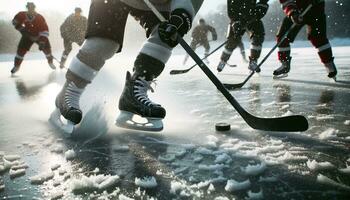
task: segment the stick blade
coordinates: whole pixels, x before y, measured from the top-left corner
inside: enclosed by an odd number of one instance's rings
[[[253,128],[259,130],[267,131],[286,132],[302,132],[308,130],[309,126],[307,119],[303,116],[299,115],[292,115],[294,116],[289,116],[277,118],[257,118],[252,116],[250,119],[246,120],[249,125]]]
[[[173,70],[169,72],[171,73],[169,74],[173,75],[182,74],[187,72],[187,70]]]

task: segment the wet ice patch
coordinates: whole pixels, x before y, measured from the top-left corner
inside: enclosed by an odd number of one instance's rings
[[[350,191],[350,187],[346,185],[339,183],[329,178],[328,177],[321,174],[320,173],[317,177],[317,182],[325,184],[334,186],[345,190]]]
[[[136,178],[135,179],[135,185],[136,185],[143,188],[153,188],[157,187],[157,182],[155,178],[156,177],[151,176],[153,177]]]
[[[237,191],[244,190],[248,189],[251,185],[251,184],[249,179],[245,181],[239,182],[235,180],[231,179],[232,180],[228,180],[226,186],[225,185],[225,190],[228,192],[233,192]]]
[[[308,160],[307,163],[306,162],[308,168],[313,171],[322,170],[332,169],[336,167],[335,166],[329,162],[318,162],[315,160]]]

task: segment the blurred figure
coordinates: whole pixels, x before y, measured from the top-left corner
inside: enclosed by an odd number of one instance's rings
[[[267,12],[269,7],[268,0],[227,0],[228,15],[231,21],[229,27],[228,37],[228,41],[222,54],[220,63],[218,64],[217,69],[220,73],[226,65],[233,51],[239,44],[245,32],[247,32],[250,34],[251,46],[251,53],[250,53],[248,69],[252,71],[260,72],[260,68],[258,68],[257,60],[260,56],[265,35],[264,25],[261,19],[265,16]]]
[[[207,24],[206,23],[204,19],[200,19],[199,21],[199,25],[195,27],[192,33],[192,41],[190,45],[193,50],[195,51],[195,49],[201,46],[203,46],[205,49],[205,56],[208,56],[210,49],[210,47],[208,39],[208,32],[211,32],[212,36],[212,40],[215,41],[217,40],[217,34],[215,28]],[[187,61],[190,55],[186,54],[183,64],[185,64]],[[208,60],[206,59],[205,60],[208,64]]]
[[[53,63],[53,57],[51,53],[51,46],[48,38],[49,32],[47,24],[43,16],[36,12],[35,8],[36,8],[35,4],[29,1],[26,6],[27,11],[23,11],[18,13],[14,18],[12,22],[14,26],[22,35],[17,50],[17,54],[14,61],[14,66],[11,71],[12,74],[15,74],[19,69],[25,55],[30,49],[33,43],[37,43],[39,47],[39,50],[43,51],[47,59],[49,66],[53,69],[57,69]]]
[[[80,46],[82,45],[85,39],[85,36],[87,28],[87,19],[86,17],[81,15],[82,11],[82,9],[78,7],[76,8],[75,9],[75,13],[72,14],[68,17],[66,19],[60,28],[62,39],[63,37],[64,45],[64,50],[61,58],[60,67],[61,69],[65,67],[65,63],[69,54],[72,50],[72,43],[76,43]]]
[[[279,47],[278,58],[281,62],[281,66],[272,73],[277,78],[286,77],[290,69],[291,58],[290,54],[291,52],[290,43],[293,43],[297,35],[303,26],[307,25],[308,40],[312,43],[312,45],[318,49],[318,54],[328,73],[328,77],[335,79],[337,74],[337,70],[335,65],[333,61],[334,59],[331,46],[327,37],[327,30],[325,10],[325,2],[322,0],[297,0],[293,1],[285,0],[279,0],[282,5],[284,12],[287,16],[285,17],[279,30],[277,34],[277,42],[281,41],[284,34],[289,30],[293,23],[297,25],[289,34]],[[311,3],[313,6],[309,12],[303,17],[300,16],[303,10],[305,10]]]

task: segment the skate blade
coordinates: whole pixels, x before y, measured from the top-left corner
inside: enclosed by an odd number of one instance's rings
[[[282,74],[280,75],[276,75],[272,78],[275,79],[280,79],[288,77],[288,74]]]
[[[162,119],[158,118],[143,118],[133,113],[125,111],[121,111],[121,112],[116,120],[116,126],[123,128],[136,130],[145,131],[159,132],[159,131],[163,130],[163,124]]]
[[[49,119],[50,123],[60,130],[64,132],[64,134],[68,137],[72,136],[75,126],[73,123],[67,120],[67,123],[64,123],[61,118],[61,114],[58,108],[51,114],[51,115]]]

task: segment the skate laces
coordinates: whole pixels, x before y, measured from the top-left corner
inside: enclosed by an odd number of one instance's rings
[[[140,77],[135,80],[134,91],[135,96],[137,99],[139,101],[147,106],[154,105],[158,105],[150,100],[147,93],[148,91],[149,89],[153,94],[154,90],[151,86],[151,85],[153,82],[156,86],[156,82],[154,81],[146,81],[145,78],[141,77]]]
[[[80,97],[83,91],[84,90],[79,88],[72,82],[70,82],[67,87],[65,93],[64,97],[65,103],[69,106],[67,107],[71,107],[79,109],[79,103]]]

